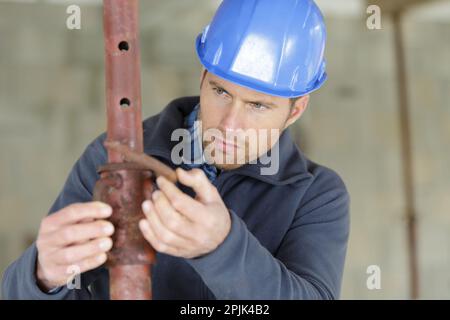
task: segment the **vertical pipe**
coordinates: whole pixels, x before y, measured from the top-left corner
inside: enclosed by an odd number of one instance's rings
[[[138,0],[103,0],[103,13],[105,52],[105,63],[107,118],[107,140],[120,142],[136,152],[143,152],[143,136],[141,112],[140,54],[139,39]],[[144,264],[123,262],[109,264],[110,284],[110,296],[112,300],[131,299],[151,299],[150,270],[150,264]],[[131,191],[124,188],[119,191],[119,198],[128,200],[127,207],[132,209],[131,216],[138,216],[142,213],[138,212],[140,206],[137,202],[139,197]],[[124,171],[121,176],[131,187],[139,189],[142,181],[139,174]],[[130,234],[129,230],[139,231],[135,225],[138,221],[127,221],[134,224],[127,230],[116,230],[117,237],[124,243]],[[119,163],[123,162],[121,154],[114,150],[108,148],[108,157],[109,163]],[[127,217],[117,217],[117,214],[123,214],[122,205],[116,211],[116,219],[123,219]]]
[[[138,7],[138,0],[104,0],[103,5],[105,52],[106,92],[107,116],[107,141],[118,141],[128,146],[132,151],[143,152],[143,137],[141,109],[140,57]],[[122,162],[121,155],[113,150],[108,150],[108,155],[110,162]]]
[[[413,173],[412,134],[410,124],[410,118],[408,94],[407,80],[407,70],[405,58],[406,56],[404,45],[404,40],[402,30],[402,16],[401,12],[396,12],[392,14],[394,30],[395,52],[396,59],[398,90],[399,120],[401,140],[401,157],[403,168],[403,176],[404,194],[406,206],[407,234],[407,238],[410,279],[410,295],[411,299],[417,299],[419,296],[419,278],[418,265],[417,242],[417,234],[414,181]]]

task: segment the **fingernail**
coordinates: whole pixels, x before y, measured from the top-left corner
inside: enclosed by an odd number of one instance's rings
[[[102,204],[102,206],[100,210],[101,214],[107,216],[105,215],[110,215],[112,213],[112,209],[109,205],[105,204]]]
[[[164,184],[165,183],[164,178],[163,176],[159,176],[156,180],[157,184],[160,185]]]
[[[143,202],[142,207],[145,213],[146,211],[147,213],[150,212],[151,209],[150,202],[151,201],[147,200]]]
[[[142,219],[142,221],[141,219],[139,223],[141,228],[142,229],[147,230],[149,228],[148,221],[144,219]]]
[[[106,240],[102,240],[99,245],[100,249],[104,250],[108,250],[111,246],[112,245],[112,241],[109,239],[104,239]]]
[[[113,233],[114,231],[114,226],[110,223],[108,223],[104,228],[104,230],[103,228],[105,234],[109,235]]]

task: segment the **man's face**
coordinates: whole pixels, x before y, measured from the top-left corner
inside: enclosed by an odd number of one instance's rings
[[[292,107],[290,99],[268,95],[234,84],[204,70],[201,77],[200,108],[199,118],[202,122],[203,138],[203,147],[205,151],[205,157],[217,167],[221,169],[229,170],[237,168],[265,154],[278,140],[282,132],[299,118],[305,109],[309,99],[309,95],[299,98]]]

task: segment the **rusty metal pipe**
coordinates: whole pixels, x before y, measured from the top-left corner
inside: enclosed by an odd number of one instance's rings
[[[152,172],[138,166],[124,162],[121,154],[113,149],[108,148],[108,164],[99,169],[100,179],[97,183],[94,192],[94,199],[102,201],[112,205],[113,213],[110,219],[115,226],[115,232],[113,236],[113,248],[108,254],[107,266],[109,270],[110,282],[110,298],[114,300],[135,299],[151,299],[151,265],[155,259],[155,252],[143,237],[138,227],[138,221],[144,217],[141,207],[142,200],[152,192],[153,183],[149,182],[153,176]],[[105,63],[107,122],[107,141],[118,142],[139,153],[143,153],[143,136],[141,108],[140,58],[139,35],[138,0],[103,0],[104,39],[105,43]]]

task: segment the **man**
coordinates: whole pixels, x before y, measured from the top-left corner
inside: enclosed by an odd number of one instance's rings
[[[141,205],[147,218],[139,222],[140,231],[158,253],[157,261],[152,270],[153,299],[333,299],[339,296],[349,230],[349,197],[343,182],[336,173],[307,159],[293,142],[287,128],[298,120],[307,107],[310,93],[320,87],[326,79],[324,55],[325,27],[321,13],[312,0],[224,0],[211,23],[196,40],[197,52],[204,67],[200,81],[200,97],[181,98],[171,102],[161,113],[144,121],[144,151],[175,168],[180,183],[174,184],[160,176],[157,181],[159,191]],[[105,220],[111,215],[111,208],[105,204],[91,201],[94,184],[98,178],[95,168],[107,162],[104,133],[90,144],[73,168],[63,189],[50,210],[50,215],[43,219],[36,242],[6,270],[2,285],[3,297],[13,299],[108,299],[108,274],[103,265],[112,246],[113,225]],[[184,128],[189,133],[188,152],[184,149],[181,164],[174,151],[181,145],[173,137],[174,132]],[[73,289],[65,286],[69,272],[74,266],[81,275],[80,287]],[[265,159],[271,162],[272,170],[267,170]]]

